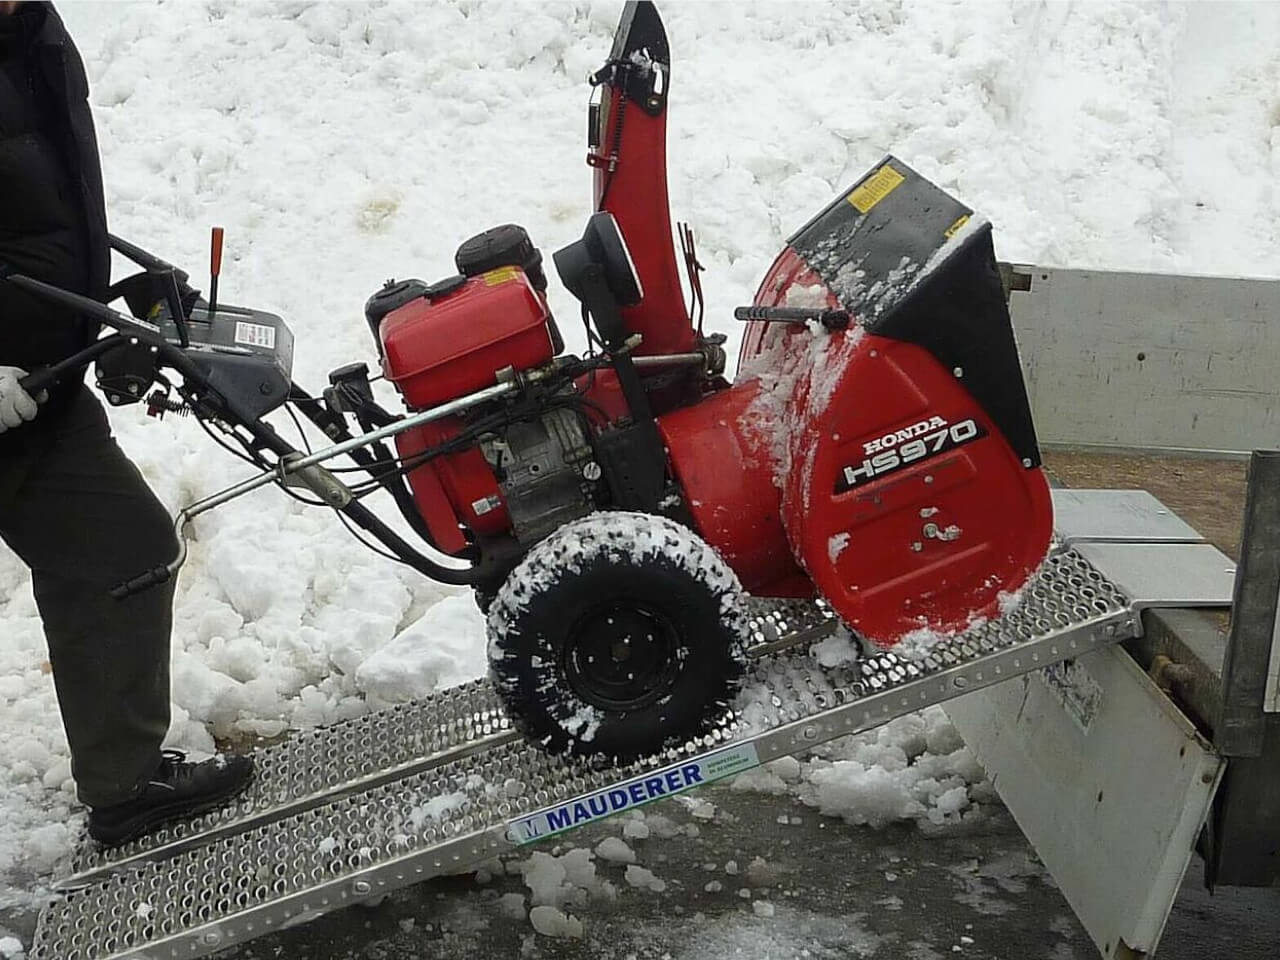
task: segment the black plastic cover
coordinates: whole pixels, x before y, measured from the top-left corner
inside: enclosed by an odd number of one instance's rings
[[[206,305],[198,304],[192,313],[189,321],[191,347],[186,356],[204,375],[210,387],[222,397],[235,403],[246,416],[256,419],[277,408],[287,400],[292,386],[291,375],[295,337],[281,317],[266,312],[228,305],[219,305],[215,314],[209,316]],[[172,344],[177,342],[176,330],[170,319],[163,317],[160,322],[162,333]]]
[[[612,86],[622,85],[628,98],[640,105],[645,112],[655,116],[661,114],[665,107],[669,90],[670,53],[667,35],[661,18],[651,1],[625,3],[615,35],[608,62],[594,77],[595,82],[608,82]]]
[[[389,281],[368,299],[365,306],[365,316],[380,355],[382,350],[380,334],[380,323],[387,314],[412,301],[426,295],[428,286],[420,280],[410,279],[402,281]]]
[[[877,335],[917,344],[930,352],[948,370],[961,369],[964,385],[1023,460],[1038,467],[1040,455],[1012,326],[994,254],[990,224],[896,158],[889,156],[789,239],[789,243],[865,329]]]
[[[469,277],[478,275],[503,266],[519,266],[524,270],[534,288],[540,292],[546,292],[548,280],[542,267],[542,255],[532,242],[526,230],[519,225],[505,224],[488,230],[465,241],[458,249],[455,256],[456,267],[463,276]]]

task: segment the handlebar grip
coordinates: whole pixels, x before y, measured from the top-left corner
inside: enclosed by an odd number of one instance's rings
[[[42,392],[57,383],[62,372],[53,367],[46,367],[35,370],[21,379],[18,385],[28,394],[34,398]]]
[[[842,309],[785,307],[752,305],[735,308],[734,313],[735,319],[740,321],[803,323],[814,320],[820,323],[829,330],[845,329],[849,326],[851,318],[848,312]]]
[[[109,592],[112,599],[119,601],[123,600],[169,581],[171,574],[169,568],[165,566],[159,566],[130,580],[112,587]]]

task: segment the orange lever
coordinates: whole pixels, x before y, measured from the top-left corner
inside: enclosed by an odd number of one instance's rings
[[[218,279],[220,274],[223,248],[224,231],[222,227],[212,227],[210,273],[211,271],[210,293],[208,304],[208,315],[211,319],[216,312],[218,297]]]
[[[221,227],[212,227],[212,234],[211,263],[210,271],[212,276],[220,276],[223,249],[224,229]]]

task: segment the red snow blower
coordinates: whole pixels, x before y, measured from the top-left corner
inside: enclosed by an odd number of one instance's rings
[[[176,524],[269,483],[333,509],[404,562],[439,582],[472,586],[488,615],[491,672],[515,722],[550,750],[633,758],[699,734],[736,693],[745,664],[745,596],[820,597],[861,637],[888,646],[914,630],[950,631],[998,614],[1001,594],[1018,590],[1042,561],[1051,539],[1051,506],[988,223],[894,157],[888,157],[790,237],[750,305],[734,311],[746,327],[737,378],[724,380],[724,336],[703,333],[699,266],[691,232],[679,231],[693,308],[686,305],[668,208],[665,145],[670,59],[665,31],[652,3],[628,3],[606,64],[592,76],[589,148],[596,207],[581,238],[553,255],[560,281],[581,303],[589,344],[586,356],[567,355],[548,307],[542,257],[522,227],[500,225],[461,244],[454,275],[435,283],[391,281],[365,305],[383,371],[408,410],[392,414],[376,402],[365,363],[340,367],[318,399],[291,382],[293,336],[278,316],[183,296],[185,274],[121,240],[112,244],[146,269],[121,287],[133,317],[20,276],[7,280],[101,320],[114,330],[82,353],[28,378],[31,392],[97,361],[97,384],[114,404],[147,400],[152,412],[189,411],[211,435],[260,468],[260,473],[181,511]],[[333,444],[303,453],[263,419],[285,404],[306,416]],[[387,491],[426,550],[408,543],[364,504],[376,492]],[[186,555],[173,562],[116,588],[123,597],[175,575]],[[324,467],[345,454],[355,467]]]

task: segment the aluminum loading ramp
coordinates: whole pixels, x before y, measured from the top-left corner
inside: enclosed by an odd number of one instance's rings
[[[814,746],[1134,635],[1141,628],[1126,596],[1080,553],[1070,548],[1050,556],[1016,611],[938,644],[919,662],[884,652],[837,669],[823,669],[808,653],[808,643],[835,625],[821,607],[759,609],[753,623],[758,655],[737,714],[727,713],[707,737],[622,769],[548,755],[514,735],[486,683],[472,684],[417,703],[300,736],[258,753],[261,776],[249,795],[229,810],[156,835],[106,856],[83,850],[61,896],[41,914],[30,960],[197,957],[431,877],[468,870],[516,847]]]

